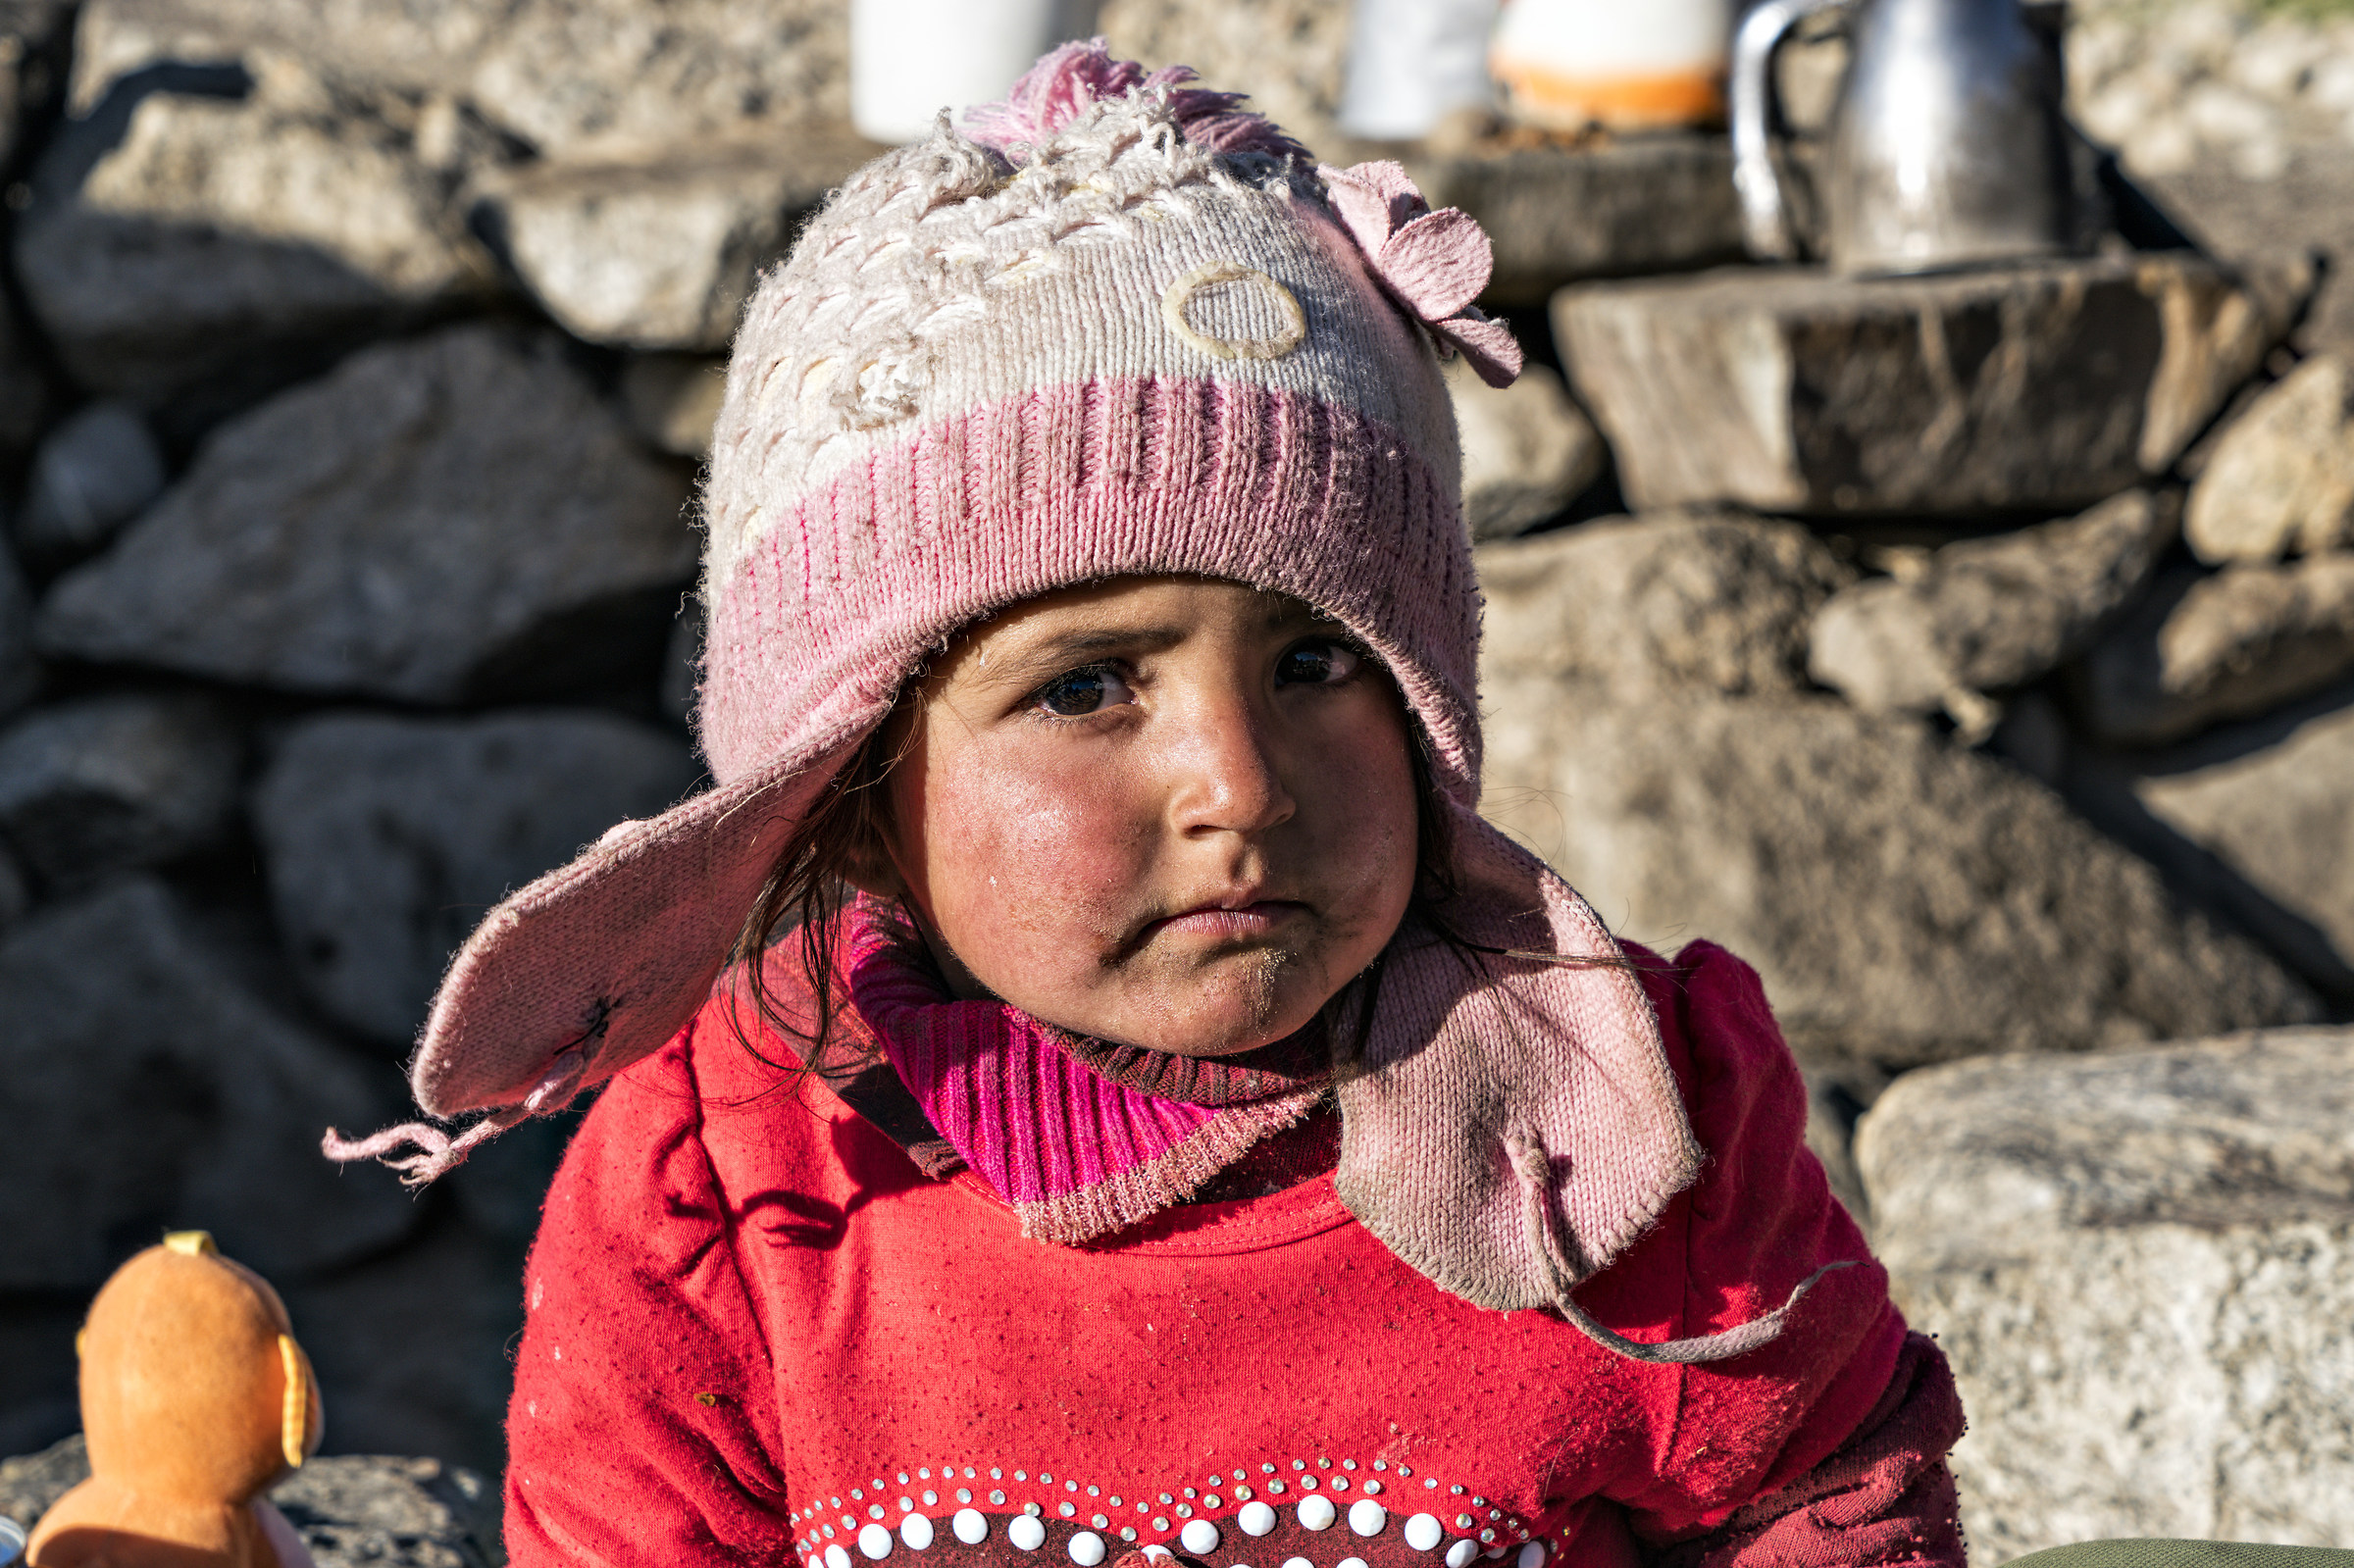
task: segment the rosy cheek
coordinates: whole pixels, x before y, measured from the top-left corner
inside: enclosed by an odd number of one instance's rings
[[[1042,766],[1036,756],[991,754],[1013,748],[985,747],[955,768],[936,771],[928,795],[925,850],[935,915],[948,943],[976,972],[1023,973],[1045,981],[1045,971],[1079,964],[1092,971],[1095,958],[1120,939],[1149,853],[1150,816],[1119,779],[1083,766]]]

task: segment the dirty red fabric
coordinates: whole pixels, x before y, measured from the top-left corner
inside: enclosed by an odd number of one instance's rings
[[[1429,1285],[1352,1219],[1324,1175],[1265,1196],[1182,1206],[1083,1249],[1022,1239],[1012,1212],[969,1173],[939,1182],[817,1083],[778,1080],[712,1010],[612,1084],[571,1145],[532,1254],[509,1434],[506,1543],[515,1564],[980,1564],[1088,1567],[1155,1544],[1207,1568],[1577,1565],[1962,1565],[1944,1453],[1961,1430],[1950,1380],[1932,1344],[1907,1333],[1876,1263],[1826,1275],[1776,1341],[1740,1359],[1698,1366],[1643,1365],[1610,1353],[1548,1311],[1485,1312]],[[1802,1141],[1806,1095],[1752,971],[1717,948],[1695,943],[1669,966],[1637,954],[1707,1165],[1654,1227],[1577,1292],[1602,1324],[1644,1342],[1708,1333],[1763,1315],[1825,1261],[1869,1255]]]

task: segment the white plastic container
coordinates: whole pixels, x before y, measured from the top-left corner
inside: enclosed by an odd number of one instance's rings
[[[1487,61],[1489,31],[1496,13],[1496,0],[1356,0],[1339,126],[1352,135],[1377,139],[1414,139],[1426,135],[1446,115],[1460,109],[1492,106],[1495,97]]]
[[[1506,0],[1489,54],[1489,67],[1505,90],[1513,119],[1566,130],[1597,124],[1621,130],[1721,122],[1736,6],[1733,0]]]
[[[850,0],[849,66],[852,122],[860,135],[896,145],[928,134],[943,108],[959,117],[967,107],[998,100],[1043,52],[1089,29],[1094,7],[1081,0]]]

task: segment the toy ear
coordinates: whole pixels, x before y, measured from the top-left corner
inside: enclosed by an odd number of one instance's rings
[[[306,1355],[291,1335],[278,1336],[284,1385],[281,1432],[282,1453],[288,1465],[298,1469],[319,1446],[323,1437],[323,1410],[314,1374]]]

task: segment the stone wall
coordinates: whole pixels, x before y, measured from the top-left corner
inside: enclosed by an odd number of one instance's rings
[[[331,1449],[424,1453],[494,1474],[521,1259],[565,1127],[512,1133],[422,1198],[317,1158],[319,1130],[378,1126],[401,1112],[400,1066],[449,949],[504,890],[692,789],[692,487],[736,309],[810,203],[871,151],[843,126],[841,7],[806,1],[596,0],[8,0],[0,5],[0,227],[12,284],[0,296],[0,1114],[18,1135],[0,1190],[19,1223],[0,1270],[0,1453],[36,1449],[74,1428],[72,1336],[90,1290],[162,1228],[202,1227],[280,1284],[328,1390]],[[2311,250],[2353,204],[2326,59],[2275,76],[2286,164],[2264,183],[2242,144],[2202,141],[2171,167],[2119,119],[2113,136],[2209,256],[2108,240],[2098,256],[1869,288],[1743,266],[1721,138],[1575,139],[1470,123],[1407,155],[1428,191],[1479,213],[1498,240],[1497,292],[1536,362],[1508,393],[1454,377],[1488,612],[1489,811],[1567,873],[1625,934],[1660,946],[1714,936],[1759,965],[1815,1087],[1815,1140],[1844,1197],[1874,1225],[1918,1317],[1948,1332],[1989,1444],[2011,1424],[2060,1472],[2081,1437],[2049,1420],[2120,1336],[2072,1312],[2057,1239],[1998,1290],[2067,1352],[2044,1363],[1964,1322],[1985,1304],[1951,1216],[1851,1129],[1873,1101],[1946,1127],[1961,1199],[2018,1182],[1997,1137],[2015,1082],[2105,1104],[2104,1067],[2183,1048],[2252,1095],[2282,1092],[2229,1047],[2163,1044],[2348,1018],[2354,980],[2354,310]],[[1113,41],[1155,63],[1185,57],[1314,137],[1328,128],[1348,29],[1340,1],[1106,0]],[[2112,95],[2184,25],[2096,5],[2079,24],[2078,106],[2096,130]],[[2010,1548],[2041,1543],[2016,1473],[1970,1461],[1973,1531]],[[2311,1222],[2315,1303],[2344,1296],[2335,1218]],[[2354,1491],[2347,1450],[2319,1443],[2297,1483]],[[2140,1520],[2130,1499],[2051,1515],[2084,1531]],[[2308,1341],[2300,1319],[2249,1352],[2258,1371]],[[2260,51],[2288,25],[2231,23],[2234,50]],[[2233,52],[2207,76],[2247,86],[2263,73]],[[2305,1062],[2345,1041],[2296,1034]]]

